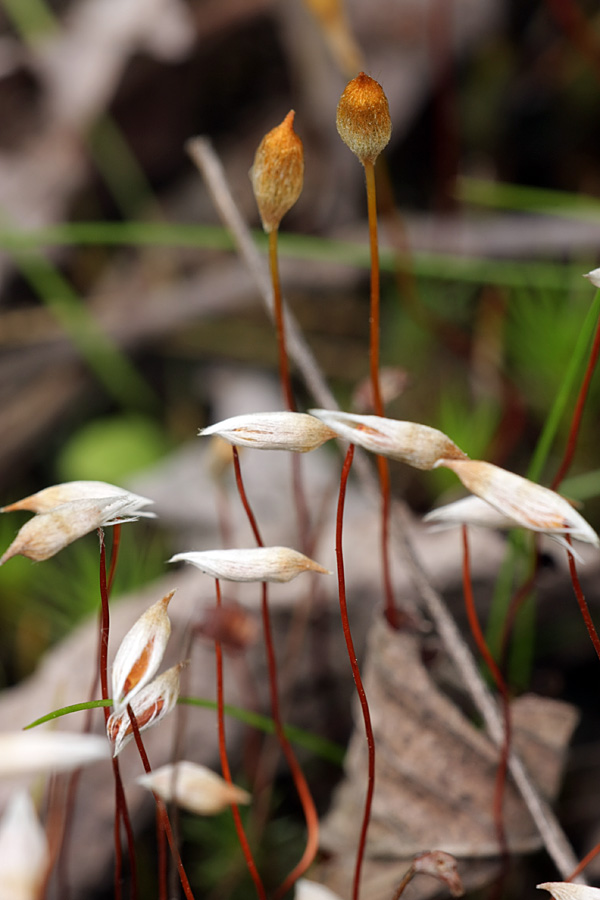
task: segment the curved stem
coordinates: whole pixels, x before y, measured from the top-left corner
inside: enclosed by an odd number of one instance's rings
[[[219,753],[223,777],[229,784],[233,784],[226,748],[225,731],[224,701],[223,657],[221,641],[215,640],[217,707],[218,737]],[[243,826],[240,813],[237,804],[232,803],[231,808],[237,835],[240,844],[251,876],[256,888],[259,900],[266,900],[266,892],[256,866]],[[216,602],[217,609],[221,608],[221,593],[219,580],[215,578]]]
[[[294,412],[296,408],[292,390],[286,345],[281,286],[280,282],[278,260],[278,228],[269,233],[269,262],[271,279],[273,291],[274,315],[277,335],[279,366],[280,380],[285,400],[288,410]]]
[[[347,608],[342,540],[343,517],[347,482],[354,454],[354,445],[350,444],[342,469],[336,521],[336,554],[340,608],[343,630],[353,676],[362,712],[367,739],[368,761],[368,779],[363,818],[356,857],[352,899],[358,900],[360,887],[360,877],[366,845],[366,841],[371,812],[375,781],[375,743],[369,708],[361,677],[351,633]]]
[[[480,652],[493,677],[495,683],[502,699],[502,707],[504,726],[504,734],[496,777],[494,797],[494,818],[502,856],[506,859],[508,855],[508,845],[503,814],[503,803],[505,791],[511,738],[511,722],[508,690],[500,670],[493,657],[488,647],[478,619],[474,601],[470,571],[470,561],[467,526],[463,525],[462,530],[463,554],[463,588],[467,615],[471,631]]]
[[[194,900],[194,896],[185,871],[177,845],[174,839],[166,807],[163,801],[157,794],[153,792],[157,809],[157,817],[161,828],[166,836],[177,867],[186,900]],[[141,736],[137,719],[129,703],[127,709],[130,720],[135,741],[144,769],[147,774],[151,772],[151,766]]]
[[[308,868],[314,859],[318,849],[319,833],[318,817],[312,796],[292,748],[285,734],[281,717],[277,684],[277,669],[268,604],[267,584],[262,583],[262,615],[268,666],[271,709],[276,735],[287,762],[302,806],[307,828],[307,840],[304,852],[300,860],[275,893],[275,900],[280,900]],[[240,496],[258,546],[264,546],[258,526],[244,487],[238,453],[234,446],[233,454],[236,482]]]
[[[237,448],[234,445],[232,448],[234,467],[237,489],[255,539],[258,546],[262,547],[264,546],[258,525],[246,493],[243,481]]]
[[[551,485],[552,489],[556,490],[564,478],[571,464],[575,451],[583,412],[589,388],[600,350],[600,317],[597,324],[593,342],[585,373],[576,403],[573,415],[564,456]]]
[[[600,640],[592,619],[579,579],[574,558],[572,553],[567,552],[570,573],[575,595],[587,629],[598,658],[600,659]],[[566,538],[570,545],[571,541],[570,536],[567,533]]]

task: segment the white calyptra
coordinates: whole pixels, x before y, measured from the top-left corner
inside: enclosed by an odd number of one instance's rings
[[[161,663],[171,632],[171,626],[167,611],[168,604],[176,591],[172,591],[145,611],[134,624],[122,640],[114,660],[112,671],[112,694],[115,712],[122,710],[131,699],[154,677]]]
[[[180,553],[173,556],[168,562],[188,562],[215,578],[231,581],[242,582],[288,582],[303,572],[311,571],[323,574],[331,574],[328,570],[299,552],[286,547],[275,546],[245,549],[227,549]]]
[[[557,900],[600,900],[600,889],[579,884],[574,884],[566,882],[549,882],[536,885],[538,889],[545,889]]]
[[[500,529],[504,530],[519,527],[519,523],[515,519],[504,515],[486,501],[475,495],[470,495],[461,499],[434,509],[425,515],[423,521],[432,526],[432,530],[439,530],[460,525],[469,525]]]
[[[467,455],[448,438],[445,434],[434,428],[412,422],[402,421],[371,415],[361,415],[338,411],[313,409],[309,413],[317,417],[335,431],[337,435],[376,454],[385,456],[423,470],[431,470],[441,458],[456,459],[468,459]]]
[[[161,767],[136,779],[137,783],[154,792],[165,802],[173,802],[197,815],[213,815],[219,813],[232,804],[248,804],[251,800],[250,794],[238,786],[231,784],[207,767],[188,761],[180,761],[174,765],[170,764]]]
[[[487,462],[470,460],[442,459],[435,465],[450,468],[459,478],[466,488],[490,504],[502,515],[511,519],[521,527],[549,534],[554,537],[567,534],[572,538],[598,546],[600,542],[598,536],[582,516],[558,493]]]
[[[0,822],[0,900],[37,900],[50,860],[50,856],[45,832],[38,819],[30,794],[24,790],[13,795]]]
[[[600,268],[597,268],[587,273],[585,273],[583,277],[587,278],[595,287],[600,288]]]
[[[295,887],[294,900],[340,900],[339,896],[332,891],[326,886],[312,880],[301,878],[296,883]]]
[[[12,777],[16,775],[54,771],[65,771],[110,758],[109,746],[103,736],[54,731],[41,728],[34,731],[0,732],[0,777]]]
[[[163,718],[175,707],[179,696],[180,684],[180,671],[185,663],[180,663],[165,672],[143,687],[130,701],[131,708],[136,718],[140,732],[159,722]],[[108,737],[114,743],[113,756],[116,757],[133,736],[133,728],[127,707],[112,713],[108,720],[106,727]]]
[[[141,507],[151,504],[155,501],[132,493],[112,484],[100,481],[85,480],[61,483],[44,489],[21,500],[0,508],[0,512],[21,511],[30,511],[36,513],[44,513],[73,500],[84,500],[103,499],[124,496],[137,501],[138,510],[137,515],[147,517],[155,517],[154,513],[147,511],[141,511]]]
[[[99,528],[134,521],[142,514],[139,509],[140,501],[137,496],[124,493],[119,495],[97,499],[80,499],[69,501],[46,512],[35,515],[22,526],[15,539],[0,559],[0,566],[14,556],[21,555],[36,561],[42,561],[48,559],[82,536]],[[142,503],[146,502],[142,497]]]
[[[199,431],[199,436],[217,435],[233,445],[259,449],[307,452],[317,448],[328,440],[336,437],[336,433],[330,428],[310,415],[296,412],[265,412],[240,415],[222,421]]]

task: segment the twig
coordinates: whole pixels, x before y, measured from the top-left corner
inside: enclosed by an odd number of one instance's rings
[[[432,586],[415,552],[408,535],[412,526],[411,515],[404,503],[394,499],[392,513],[398,548],[403,558],[408,576],[438,632],[451,659],[459,672],[475,706],[482,718],[489,736],[500,748],[504,738],[502,720],[497,704],[481,677],[474,659],[442,597]],[[266,266],[253,241],[250,231],[233,200],[222,166],[207,138],[196,137],[187,142],[187,151],[202,173],[214,203],[224,223],[230,230],[240,254],[246,263],[259,289],[269,313],[273,314],[271,286]],[[545,847],[563,878],[567,878],[576,868],[578,861],[568,840],[549,805],[540,795],[519,757],[512,751],[509,758],[509,769],[540,834]],[[324,408],[340,409],[293,317],[286,308],[285,323],[289,354],[317,403]],[[365,459],[357,455],[355,467],[368,496],[376,497],[378,493],[372,471]],[[579,883],[585,883],[585,879],[578,877]]]

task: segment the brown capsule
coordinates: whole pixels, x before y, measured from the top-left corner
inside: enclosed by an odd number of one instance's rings
[[[302,142],[294,130],[293,125],[295,113],[292,109],[281,123],[264,136],[256,152],[250,175],[253,189],[265,233],[269,233],[277,229],[283,216],[296,202],[302,190],[304,170],[304,159]]]
[[[392,128],[387,98],[380,84],[362,72],[347,84],[338,104],[336,121],[338,133],[342,139],[363,164],[367,162],[374,163],[377,157],[389,142]]]

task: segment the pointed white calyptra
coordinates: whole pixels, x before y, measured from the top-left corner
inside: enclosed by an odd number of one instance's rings
[[[153,503],[153,501],[106,482],[86,480],[63,483],[51,486],[20,500],[1,508],[0,512],[21,511],[30,511],[36,513],[44,513],[64,504],[76,500],[85,500],[104,499],[116,497],[127,497],[135,501],[138,508],[137,516],[155,517],[154,513],[147,511],[141,511],[142,507]]]
[[[459,478],[466,488],[490,504],[501,514],[515,521],[519,526],[539,532],[545,532],[554,537],[567,534],[572,538],[599,546],[600,540],[598,536],[582,516],[576,512],[565,498],[553,491],[487,462],[471,460],[442,459],[436,465],[450,468]]]
[[[50,856],[45,831],[38,819],[32,800],[28,792],[20,791],[11,798],[0,822],[0,900],[37,900],[50,860]]]
[[[589,272],[584,274],[583,277],[587,278],[595,287],[600,288],[600,267],[595,269]]]
[[[231,784],[207,767],[188,761],[180,761],[174,765],[169,764],[137,778],[137,783],[154,792],[165,802],[173,801],[190,812],[200,815],[211,815],[218,814],[232,804],[249,804],[251,800],[250,794],[238,786]]]
[[[69,732],[51,731],[44,728],[40,728],[33,731],[0,732],[0,777],[13,777],[20,774],[65,771],[110,758],[110,750],[105,738],[97,735],[81,734]]]
[[[275,546],[245,549],[227,549],[180,553],[173,556],[168,562],[188,562],[214,578],[239,582],[288,582],[303,572],[309,571],[325,574],[331,574],[328,570],[299,552],[286,547]]]
[[[123,638],[115,657],[112,669],[112,695],[115,712],[122,710],[131,699],[154,677],[161,663],[171,632],[171,626],[167,611],[168,604],[176,591],[172,591],[145,611]]]
[[[336,432],[338,436],[369,451],[404,463],[418,469],[431,470],[441,458],[458,459],[468,459],[467,455],[448,437],[437,429],[417,423],[390,419],[372,415],[361,415],[344,412],[319,409],[313,409],[309,412],[317,417]]]
[[[143,687],[131,699],[129,704],[136,718],[138,726],[140,732],[159,722],[175,707],[179,696],[180,684],[180,671],[185,663],[180,663],[165,672]],[[133,736],[133,728],[127,707],[112,713],[108,720],[106,727],[108,737],[114,743],[113,756],[116,757]]]
[[[536,888],[547,890],[555,900],[600,900],[600,889],[584,885],[565,882],[550,882],[538,884]]]
[[[285,450],[297,452],[307,452],[318,448],[325,442],[335,437],[336,433],[330,428],[310,415],[296,412],[265,412],[240,415],[227,419],[199,431],[199,436],[217,435],[233,445],[268,450]]]
[[[73,500],[58,506],[45,513],[37,514],[23,525],[12,543],[0,559],[0,566],[14,556],[21,555],[36,561],[47,560],[68,545],[84,535],[99,528],[134,521],[140,516],[139,501],[136,495],[120,494],[115,496],[98,499],[83,499]]]

